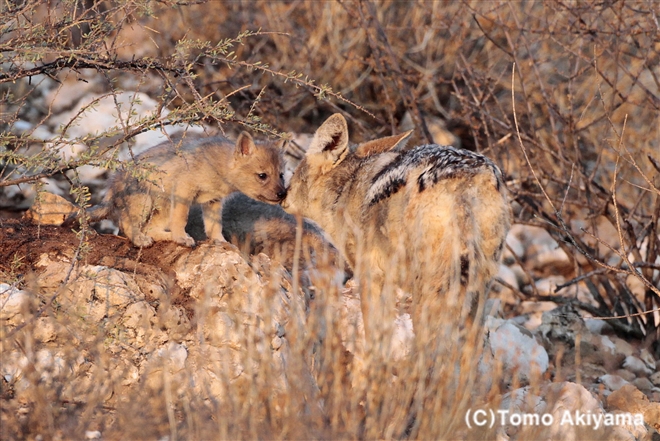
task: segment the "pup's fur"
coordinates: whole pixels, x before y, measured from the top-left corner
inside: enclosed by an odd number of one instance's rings
[[[190,206],[195,203],[202,204],[204,229],[207,237],[223,242],[221,216],[222,199],[237,190],[253,198],[275,205],[284,198],[286,191],[283,180],[283,166],[281,158],[281,149],[271,144],[256,144],[248,133],[242,132],[234,143],[222,137],[194,138],[177,139],[157,145],[137,156],[136,160],[147,168],[144,178],[139,179],[132,173],[124,170],[117,173],[111,178],[110,186],[101,204],[87,210],[91,222],[107,218],[113,219],[135,246],[148,247],[155,241],[172,241],[187,246],[193,246],[196,242],[185,231]]]
[[[396,286],[413,295],[413,321],[416,331],[420,323],[432,323],[441,309],[454,310],[464,323],[475,317],[476,306],[485,298],[490,279],[495,275],[510,221],[510,211],[500,170],[486,157],[469,151],[435,145],[425,145],[403,150],[410,133],[373,141],[350,150],[346,120],[339,114],[334,114],[318,129],[304,159],[293,174],[287,195],[282,204],[286,211],[309,217],[327,232],[354,270],[361,286],[363,315],[366,331],[380,318],[373,310],[393,297],[385,295],[383,287]]]
[[[246,254],[253,255],[263,253],[279,261],[288,271],[292,271],[294,263],[297,221],[295,216],[285,212],[280,206],[268,204],[249,198],[240,192],[236,192],[225,199],[222,208],[222,232],[225,239],[235,245]],[[312,223],[303,219],[299,265],[301,269],[310,269],[326,263],[334,267],[343,269],[337,250],[325,237],[322,231]],[[191,209],[186,230],[196,241],[207,239],[204,229],[201,207],[195,204]]]

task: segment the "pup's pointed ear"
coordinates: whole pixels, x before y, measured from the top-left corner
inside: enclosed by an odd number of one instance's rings
[[[235,149],[235,153],[245,156],[251,155],[255,148],[255,145],[252,137],[248,132],[243,131],[239,135],[237,139]]]
[[[331,116],[317,129],[306,155],[308,162],[313,166],[320,167],[321,173],[326,173],[336,166],[345,158],[348,153],[348,129],[346,120],[342,115],[337,113]]]
[[[381,138],[363,143],[358,146],[355,152],[356,155],[360,157],[366,157],[377,154],[393,150],[399,151],[403,149],[409,140],[414,130],[411,130],[404,133],[396,135]]]

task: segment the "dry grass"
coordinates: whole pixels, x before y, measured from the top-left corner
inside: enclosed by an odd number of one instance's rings
[[[592,315],[604,317],[657,310],[660,300],[660,226],[660,56],[658,14],[652,3],[614,2],[405,2],[387,0],[320,2],[213,2],[185,5],[174,2],[52,2],[52,10],[38,2],[16,2],[0,5],[0,53],[4,54],[0,86],[0,190],[48,176],[62,179],[66,170],[113,155],[122,143],[143,130],[168,121],[156,117],[84,139],[86,145],[101,146],[92,157],[73,163],[49,156],[46,147],[36,156],[31,132],[19,136],[10,129],[16,120],[46,121],[54,111],[39,105],[39,85],[60,72],[90,68],[104,76],[100,88],[109,93],[118,88],[146,91],[173,112],[171,119],[214,124],[232,131],[239,125],[272,134],[282,130],[312,132],[329,114],[340,111],[347,116],[355,142],[396,132],[407,111],[412,114],[418,142],[430,140],[430,122],[442,117],[464,146],[492,157],[506,173],[517,222],[540,226],[554,236],[570,257],[569,286],[585,286],[595,300],[588,304],[571,297],[544,297],[560,302],[571,302]],[[113,330],[78,320],[74,331],[82,337],[62,350],[63,368],[54,372],[52,381],[43,382],[36,367],[26,378],[33,387],[20,401],[5,399],[8,388],[0,388],[2,438],[82,438],[87,430],[101,430],[105,439],[355,439],[395,438],[440,439],[493,436],[463,428],[464,411],[473,406],[498,406],[499,381],[480,382],[475,363],[480,349],[476,336],[449,334],[420,336],[441,343],[442,363],[433,362],[437,353],[431,350],[408,360],[371,365],[363,372],[341,344],[337,286],[320,287],[303,332],[291,337],[287,393],[273,387],[271,367],[252,344],[260,338],[256,328],[246,327],[246,365],[255,366],[245,382],[230,382],[220,364],[213,366],[224,381],[223,399],[211,400],[193,394],[186,371],[170,377],[165,369],[157,370],[160,380],[126,389],[120,383],[129,365],[115,365]],[[660,355],[658,312],[610,321],[623,336],[642,339]],[[3,329],[2,352],[19,349],[36,355],[41,345],[34,337],[37,316],[30,325],[8,339]],[[94,366],[75,394],[65,389],[80,374],[66,369],[82,353]],[[53,307],[46,313],[64,327],[78,319]],[[518,295],[523,299],[540,299],[531,273],[527,285]],[[17,274],[11,262],[0,262],[0,276]],[[310,370],[319,389],[302,380]],[[39,293],[26,277],[21,285]],[[75,16],[66,15],[73,4],[79,5]],[[102,163],[109,168],[118,166],[112,159]]]

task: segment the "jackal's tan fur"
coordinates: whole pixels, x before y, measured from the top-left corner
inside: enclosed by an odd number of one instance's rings
[[[469,151],[433,145],[403,149],[411,133],[380,139],[349,149],[347,122],[340,114],[334,114],[318,129],[304,159],[293,174],[287,196],[282,204],[285,210],[311,218],[328,233],[354,270],[362,287],[362,308],[366,330],[375,319],[369,315],[390,297],[383,294],[383,287],[395,286],[413,295],[413,326],[418,326],[422,317],[426,323],[432,323],[438,308],[453,309],[466,320],[475,312],[475,303],[484,299],[491,278],[495,275],[510,221],[510,212],[500,170],[486,157]]]
[[[137,246],[150,246],[155,241],[173,241],[186,246],[193,246],[195,242],[185,231],[190,206],[194,203],[202,204],[205,234],[212,239],[222,241],[221,207],[223,199],[235,191],[240,191],[250,197],[275,205],[284,198],[286,192],[282,178],[283,166],[281,159],[281,149],[271,144],[256,144],[248,133],[242,132],[234,143],[222,137],[186,138],[166,142],[153,147],[137,156],[136,160],[148,168],[145,179],[138,179],[127,171],[120,171],[112,177],[109,189],[102,203],[88,211],[91,221],[107,218],[113,219],[126,236]]]

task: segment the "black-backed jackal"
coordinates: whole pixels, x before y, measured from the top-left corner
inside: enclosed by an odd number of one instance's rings
[[[349,147],[347,123],[342,115],[336,114],[327,119],[316,132],[305,157],[293,174],[287,195],[282,204],[286,211],[300,214],[313,220],[327,232],[354,270],[360,286],[362,310],[368,341],[373,333],[393,308],[394,289],[398,288],[412,295],[412,314],[415,334],[421,326],[434,328],[442,310],[464,323],[471,322],[479,306],[483,304],[492,277],[496,274],[511,217],[501,172],[491,160],[477,153],[438,145],[424,145],[404,149],[411,132]]]

